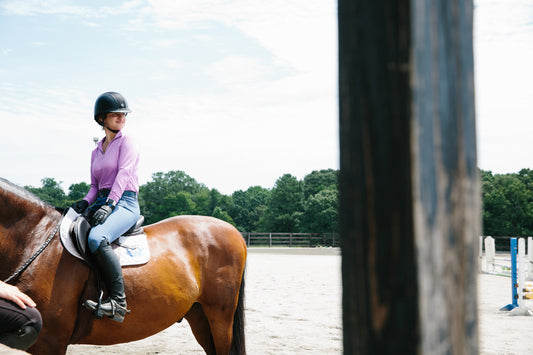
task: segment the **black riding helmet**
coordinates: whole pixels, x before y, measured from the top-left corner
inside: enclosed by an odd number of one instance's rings
[[[115,92],[105,92],[98,97],[95,103],[94,112],[94,119],[99,125],[103,125],[103,120],[102,123],[99,119],[102,115],[107,113],[114,112],[130,113],[131,111],[128,106],[126,99],[119,93]]]

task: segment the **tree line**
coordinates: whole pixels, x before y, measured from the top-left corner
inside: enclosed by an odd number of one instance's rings
[[[244,191],[240,190],[228,195],[221,194],[218,190],[209,188],[182,171],[157,172],[153,174],[151,180],[140,186],[139,203],[147,225],[172,216],[181,215],[204,215],[216,217],[232,224],[241,232],[321,233],[337,233],[338,197],[338,170],[325,169],[311,172],[301,180],[290,174],[285,174],[276,180],[273,188],[269,189],[259,186],[253,186]],[[49,204],[61,208],[66,208],[84,197],[90,188],[89,184],[82,182],[70,185],[66,194],[62,188],[61,183],[52,178],[48,177],[41,180],[42,187],[25,186],[25,188]]]
[[[312,172],[300,180],[288,173],[278,178],[273,188],[269,189],[259,186],[253,186],[244,191],[240,190],[226,196],[215,189],[210,189],[182,171],[159,172],[152,175],[152,179],[140,187],[139,202],[147,224],[156,222],[165,218],[177,215],[190,214],[213,216],[231,223],[242,232],[333,233],[337,232],[338,188],[338,170],[329,169]],[[494,174],[490,171],[481,170],[482,236],[511,236],[522,237],[533,236],[533,170],[523,169],[516,173]],[[72,203],[83,198],[91,186],[83,182],[71,185],[66,195],[61,187],[61,183],[52,178],[43,178],[41,187],[25,186],[28,190],[52,205],[63,208],[69,207]]]

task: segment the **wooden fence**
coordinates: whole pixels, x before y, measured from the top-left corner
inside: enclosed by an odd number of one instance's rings
[[[279,233],[241,232],[242,235],[246,242],[247,246],[280,247],[339,247],[340,245],[338,234],[334,233]]]

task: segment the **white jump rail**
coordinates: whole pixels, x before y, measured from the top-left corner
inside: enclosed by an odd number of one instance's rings
[[[489,236],[487,237],[480,237],[479,250],[479,268],[481,273],[485,273],[511,277],[511,258],[510,254],[498,255],[496,254],[495,243],[495,239]],[[525,262],[525,273],[526,281],[533,281],[533,237],[527,237],[527,254],[525,254],[526,261]],[[518,239],[524,239],[523,237]]]

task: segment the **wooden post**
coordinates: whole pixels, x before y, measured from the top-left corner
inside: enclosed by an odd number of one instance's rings
[[[472,0],[339,0],[339,77],[341,170],[339,178],[340,200],[339,223],[342,253],[344,354],[478,354],[476,291],[477,238],[480,228],[479,182],[476,161],[472,31],[473,15]]]

